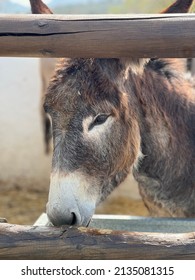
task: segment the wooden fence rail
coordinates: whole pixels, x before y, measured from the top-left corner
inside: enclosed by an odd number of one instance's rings
[[[50,57],[105,57],[109,58],[116,57],[195,57],[195,15],[191,14],[186,15],[180,14],[163,14],[159,15],[146,15],[126,16],[122,15],[92,16],[38,15],[0,15],[0,56],[20,56],[39,57],[43,56]]]
[[[85,228],[67,227],[68,226],[59,227],[27,226],[23,226],[8,224],[0,224],[0,259],[87,259],[171,259],[195,259],[195,233],[187,233],[173,234],[169,233],[165,234],[161,233],[144,233],[121,231],[106,230]]]

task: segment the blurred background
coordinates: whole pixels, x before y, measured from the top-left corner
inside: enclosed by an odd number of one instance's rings
[[[50,170],[52,153],[46,154],[44,144],[44,136],[41,118],[41,103],[42,81],[40,69],[40,59],[30,58],[0,58],[0,217],[6,217],[10,223],[29,224],[33,224],[42,212],[44,212],[48,194]],[[90,0],[47,0],[45,1],[54,12],[63,14],[116,13],[156,13],[174,1],[166,0]],[[125,183],[116,190],[97,210],[97,213],[139,215],[149,215],[143,204],[140,198],[136,183],[130,175]],[[0,0],[0,13],[6,13],[13,14],[17,13],[24,14],[30,13],[29,0]],[[49,66],[41,70],[47,72]]]
[[[158,13],[162,9],[163,9],[175,1],[171,0],[138,0],[140,1],[134,0],[45,0],[44,2],[52,8],[55,13],[66,14],[90,14],[105,13],[103,14],[110,13]],[[30,12],[29,1],[27,0],[0,0],[0,13],[19,13],[21,14]],[[195,9],[192,7],[192,11]]]

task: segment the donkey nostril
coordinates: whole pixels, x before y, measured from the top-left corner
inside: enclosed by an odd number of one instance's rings
[[[73,212],[71,212],[72,218],[71,226],[72,225],[76,225],[77,221],[77,218],[75,213]]]
[[[54,226],[68,225],[72,225],[76,223],[76,216],[75,214],[71,212],[67,213],[68,212],[64,213],[60,211],[59,210],[59,209],[52,207],[54,208],[49,208],[48,204],[47,207],[47,214],[49,219]]]

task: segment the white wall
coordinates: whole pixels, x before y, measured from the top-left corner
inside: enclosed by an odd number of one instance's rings
[[[41,123],[39,110],[40,94],[39,60],[30,58],[0,58],[0,188],[16,186],[37,188],[48,187],[50,167],[51,158],[44,155]]]

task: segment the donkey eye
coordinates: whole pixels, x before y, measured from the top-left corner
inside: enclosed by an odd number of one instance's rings
[[[110,116],[105,114],[101,114],[97,116],[96,117],[93,122],[94,125],[100,125],[104,123],[107,119],[107,118]]]
[[[90,130],[95,126],[100,125],[106,122],[106,121],[110,115],[106,114],[101,114],[97,115],[91,124],[90,123],[89,130]]]

